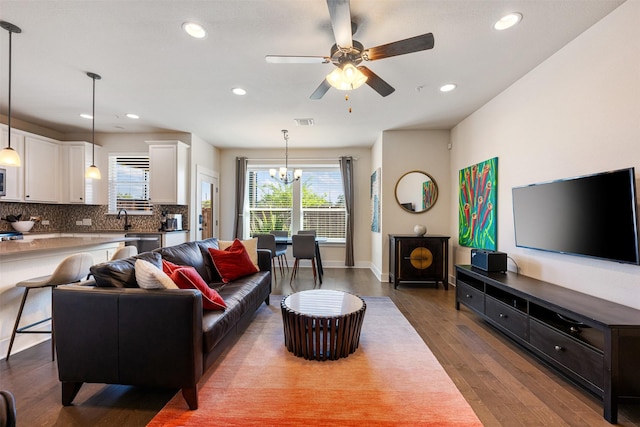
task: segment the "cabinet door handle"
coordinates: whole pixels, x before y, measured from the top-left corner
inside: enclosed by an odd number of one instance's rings
[[[506,319],[507,317],[507,315],[503,313],[501,313],[500,312],[499,317],[502,318]]]
[[[473,298],[472,297],[472,295],[470,294],[466,294],[465,297],[469,299]]]
[[[555,345],[554,347],[555,351],[559,351],[558,352],[563,350],[563,347],[559,346],[560,345]]]

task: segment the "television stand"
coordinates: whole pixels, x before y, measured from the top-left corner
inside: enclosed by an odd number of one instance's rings
[[[640,398],[640,370],[636,368],[640,347],[640,310],[628,307],[535,279],[513,273],[487,273],[467,265],[456,265],[456,293],[455,306],[458,311],[461,304],[473,311],[501,332],[570,379],[601,398],[603,402],[604,418],[611,423],[617,423],[618,401]]]

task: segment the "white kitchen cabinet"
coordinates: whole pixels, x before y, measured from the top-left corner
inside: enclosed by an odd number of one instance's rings
[[[25,155],[23,160],[24,170],[24,201],[31,202],[57,203],[59,196],[60,179],[59,166],[59,147],[56,142],[45,138],[25,136]]]
[[[93,162],[93,148],[91,143],[85,142],[74,142],[61,146],[62,162],[61,161],[63,180],[62,178],[61,203],[82,204],[89,204],[94,205],[107,203],[105,187],[103,180],[108,179],[106,168],[100,163],[102,147],[95,146],[95,161],[102,174],[102,179],[98,180],[85,178],[85,171]]]
[[[185,231],[181,231],[167,232],[162,235],[162,241],[161,245],[164,247],[174,246],[188,241],[188,233],[185,229]]]
[[[189,146],[181,141],[146,141],[149,146],[150,176],[150,198],[153,204],[165,204],[186,205],[188,202],[188,179],[189,165],[188,152]]]
[[[19,155],[21,159],[22,167],[1,166],[6,172],[6,184],[5,188],[6,192],[5,196],[0,196],[0,201],[23,201],[24,171],[24,136],[16,133],[12,128],[11,141],[11,146]],[[8,146],[7,139],[8,134],[6,125],[1,125],[0,130],[0,150]]]

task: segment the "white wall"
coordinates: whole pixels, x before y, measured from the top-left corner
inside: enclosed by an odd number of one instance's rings
[[[628,1],[454,128],[451,137],[452,143],[450,179],[455,182],[459,169],[498,156],[498,249],[515,259],[523,274],[636,308],[640,308],[640,267],[525,249],[515,247],[512,215],[511,188],[520,185],[634,166],[637,178],[640,174],[640,41],[640,1]],[[449,231],[454,238],[455,262],[468,264],[470,259],[469,249],[457,246],[457,221],[453,221]],[[457,218],[457,185],[450,188],[449,210],[452,218]]]
[[[190,240],[195,240],[198,223],[198,215],[201,213],[197,211],[197,193],[199,190],[197,187],[197,176],[198,166],[214,172],[219,172],[220,166],[220,159],[219,150],[196,135],[192,133],[191,137],[190,162],[190,186],[191,190],[189,194],[190,233]]]
[[[436,234],[449,235],[452,219],[456,216],[450,212],[450,202],[452,183],[450,171],[450,153],[447,147],[450,140],[450,131],[384,131],[382,137],[382,162],[381,233],[371,233],[379,239],[380,251],[372,261],[373,265],[378,266],[382,272],[381,281],[388,281],[389,234],[413,234],[414,225],[421,224],[426,226],[428,234]],[[439,195],[435,204],[430,210],[420,213],[409,213],[398,205],[395,195],[395,187],[398,180],[406,173],[415,170],[426,172],[432,176],[438,187]]]
[[[290,166],[298,159],[337,159],[341,156],[354,156],[354,196],[355,200],[354,241],[354,255],[355,267],[370,268],[371,264],[371,244],[369,195],[371,168],[371,150],[367,148],[348,147],[339,149],[293,149],[289,147],[289,162]],[[276,164],[284,164],[284,149],[251,150],[247,149],[220,149],[220,233],[221,239],[226,240],[232,239],[233,235],[235,198],[235,157],[243,156],[252,159],[277,159]],[[323,244],[321,248],[323,265],[327,267],[344,267],[344,245],[337,245]]]

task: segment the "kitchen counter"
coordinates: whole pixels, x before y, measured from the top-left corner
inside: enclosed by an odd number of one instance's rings
[[[68,249],[72,248],[79,251],[88,248],[108,244],[138,240],[135,238],[131,238],[113,235],[113,237],[63,237],[41,238],[6,241],[0,242],[0,258],[10,256],[30,254],[40,252],[50,252]]]

